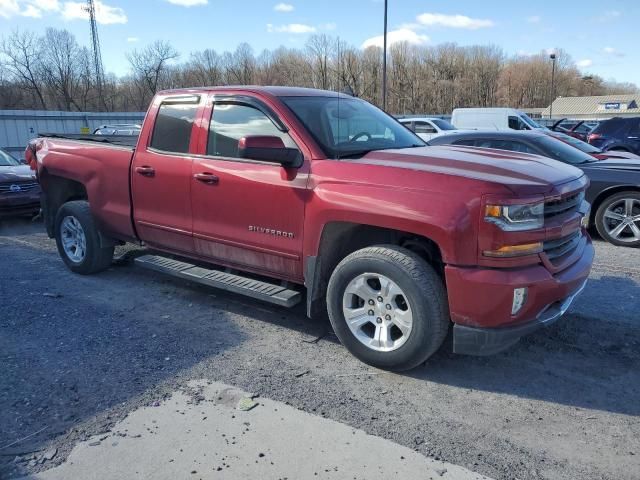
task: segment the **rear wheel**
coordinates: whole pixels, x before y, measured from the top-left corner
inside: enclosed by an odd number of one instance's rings
[[[334,270],[328,285],[327,302],[330,319],[336,334],[345,347],[360,360],[375,367],[398,371],[410,369],[420,364],[437,351],[446,336],[449,325],[449,318],[445,290],[440,278],[429,264],[417,255],[403,248],[390,245],[370,247],[355,252],[345,258]]]
[[[634,247],[640,247],[640,193],[628,191],[615,194],[605,199],[599,207],[596,213],[595,222],[597,230],[601,237],[614,245]]]
[[[98,230],[91,214],[88,202],[84,201],[71,201],[62,205],[57,214],[55,224],[55,237],[58,250],[61,257],[69,269],[76,273],[85,274],[96,273],[110,267],[113,257],[114,247],[102,247]]]

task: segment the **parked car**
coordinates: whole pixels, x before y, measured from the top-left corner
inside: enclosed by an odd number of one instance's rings
[[[550,130],[566,134],[579,140],[586,141],[589,133],[598,126],[599,122],[591,121],[580,121],[574,120],[562,119],[554,123],[550,128]]]
[[[544,156],[579,167],[586,173],[590,180],[590,185],[587,191],[587,199],[592,205],[589,223],[595,225],[599,234],[606,240],[615,245],[635,247],[640,246],[640,158],[619,158],[614,156],[598,160],[591,154],[583,152],[565,142],[553,137],[546,132],[472,132],[438,137],[429,142],[430,145],[448,145],[469,146],[505,150]]]
[[[93,135],[110,135],[119,136],[117,135],[126,136],[139,135],[141,129],[141,125],[137,124],[114,124],[110,125],[105,125],[101,126],[94,130]]]
[[[426,117],[419,117],[417,118],[399,118],[398,121],[404,125],[425,141],[427,141],[437,136],[458,131],[451,123],[443,119]]]
[[[625,151],[640,155],[640,117],[623,118],[616,117],[602,122],[588,135],[588,143],[589,143],[605,151]]]
[[[458,129],[517,130],[533,130],[546,128],[538,124],[524,113],[518,110],[510,108],[458,108],[453,110],[451,123]]]
[[[34,173],[29,167],[16,159],[5,150],[0,149],[0,217],[30,215],[34,215],[38,213],[40,209],[40,194],[41,190]]]
[[[568,144],[581,151],[590,155],[599,160],[612,159],[633,159],[640,160],[640,156],[624,151],[613,150],[609,151],[604,151],[594,146],[579,139],[557,131],[545,130],[543,132]]]
[[[513,345],[521,336],[558,319],[586,284],[595,251],[582,222],[589,208],[584,196],[588,181],[581,170],[543,157],[447,147],[431,148],[392,117],[363,100],[329,91],[283,87],[213,87],[159,92],[153,100],[135,147],[43,136],[30,142],[25,155],[37,170],[44,193],[43,211],[48,234],[55,239],[62,259],[71,271],[87,275],[109,267],[115,244],[144,241],[148,247],[181,259],[152,254],[137,258],[137,263],[148,268],[285,306],[297,304],[305,291],[308,315],[327,314],[339,339],[358,359],[381,368],[403,370],[419,365],[439,348],[453,323],[453,352],[488,355]]]

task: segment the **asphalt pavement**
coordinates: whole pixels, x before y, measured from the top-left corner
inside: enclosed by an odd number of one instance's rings
[[[147,410],[167,408],[172,401],[186,402],[193,381],[247,391],[259,403],[279,402],[294,412],[303,411],[316,421],[331,420],[331,428],[342,426],[382,442],[393,452],[409,449],[435,469],[441,461],[495,479],[640,479],[640,250],[619,248],[596,241],[596,262],[585,292],[560,322],[536,333],[504,353],[489,357],[454,356],[446,347],[419,368],[404,374],[389,373],[363,366],[338,343],[327,320],[308,320],[301,308],[290,310],[176,280],[124,263],[96,276],[79,276],[68,272],[39,224],[21,221],[0,223],[0,479],[33,474],[55,479],[55,472],[69,472],[73,460],[83,463],[83,450],[111,451],[122,426]],[[366,463],[371,469],[388,459],[372,454]],[[109,469],[107,452],[93,464]],[[333,476],[318,466],[320,478],[352,478]],[[106,436],[107,446],[88,446]],[[241,458],[244,449],[224,451]],[[198,477],[185,470],[184,479]]]

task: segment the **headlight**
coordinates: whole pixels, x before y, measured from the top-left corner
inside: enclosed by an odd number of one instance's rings
[[[544,223],[544,202],[539,203],[518,205],[487,205],[485,211],[485,220],[496,225],[504,231],[514,231],[533,230],[543,227]]]

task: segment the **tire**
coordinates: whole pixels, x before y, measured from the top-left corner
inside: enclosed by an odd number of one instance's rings
[[[393,245],[381,245],[361,249],[349,255],[340,262],[331,275],[327,291],[327,307],[333,329],[343,345],[361,361],[378,368],[395,371],[401,371],[413,368],[424,362],[439,349],[447,334],[450,323],[446,293],[442,280],[425,260],[409,250]],[[387,332],[384,342],[375,340],[378,332]],[[350,327],[346,317],[353,319],[351,325],[362,323],[359,327]],[[411,318],[410,329],[407,329],[407,318]],[[354,290],[361,294],[353,294]]]
[[[632,247],[640,247],[640,193],[632,191],[625,191],[610,196],[604,199],[598,208],[595,217],[595,226],[600,236],[605,240],[614,245]],[[638,221],[631,221],[629,217],[638,218]],[[628,222],[626,226],[620,226],[625,220]],[[622,228],[619,232],[615,228]]]
[[[110,266],[113,258],[114,247],[101,247],[100,236],[92,216],[88,202],[84,201],[71,201],[62,205],[57,213],[54,228],[54,234],[59,254],[66,265],[71,271],[81,274],[90,274],[102,271]]]

